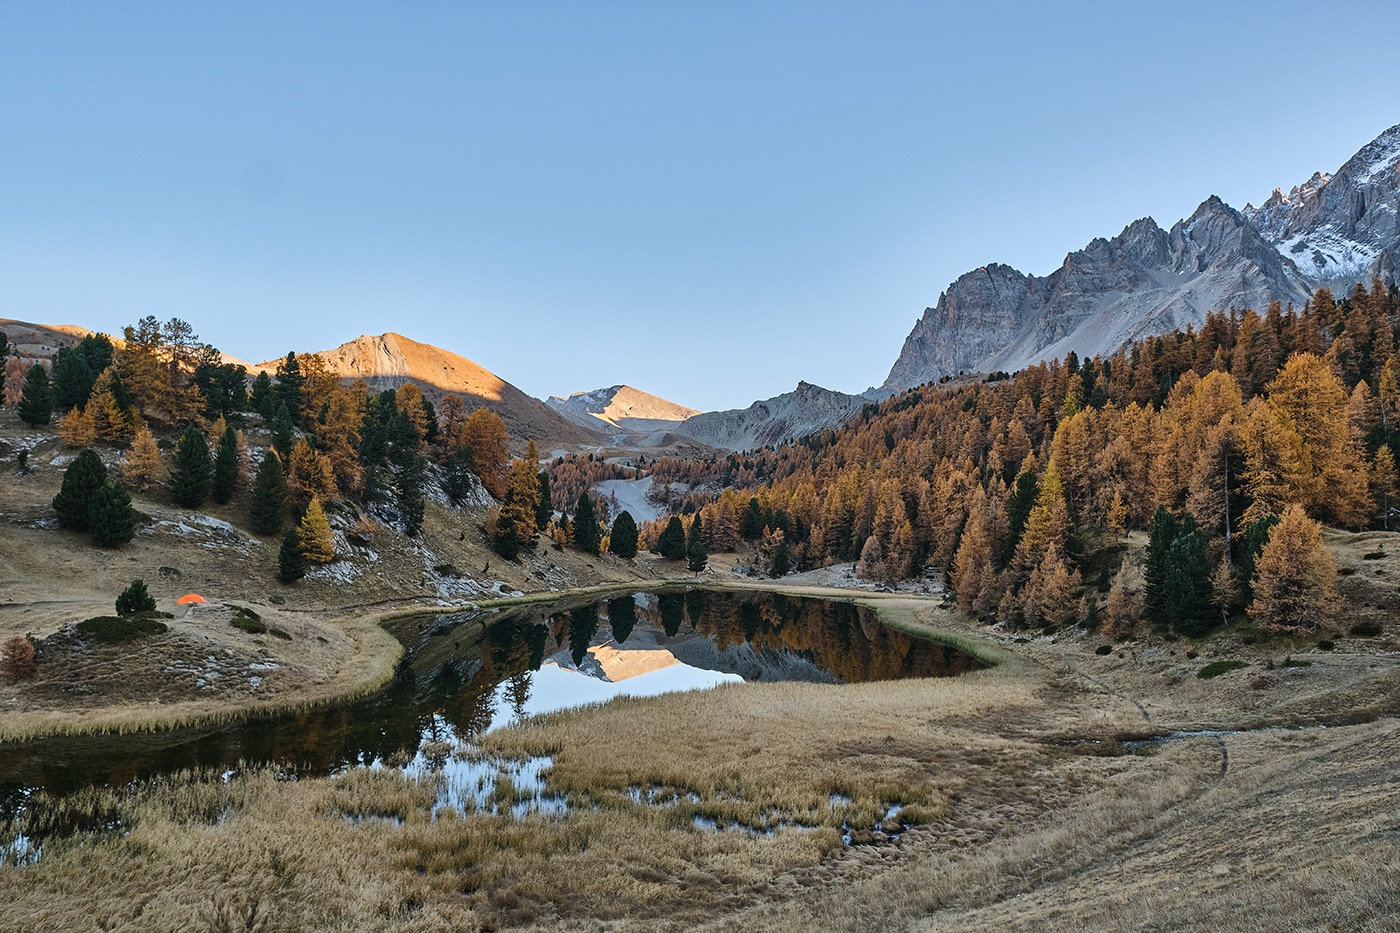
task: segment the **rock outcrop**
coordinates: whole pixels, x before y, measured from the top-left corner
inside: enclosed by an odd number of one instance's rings
[[[744,450],[779,444],[843,424],[866,404],[865,398],[841,393],[800,381],[793,392],[757,402],[745,409],[702,413],[688,419],[675,428],[674,432],[723,450]]]

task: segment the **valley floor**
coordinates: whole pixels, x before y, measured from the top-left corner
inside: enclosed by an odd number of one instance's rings
[[[487,736],[484,750],[503,756],[552,755],[551,787],[583,803],[565,817],[432,816],[433,789],[389,771],[286,782],[270,770],[82,794],[55,807],[55,819],[103,813],[129,830],[52,845],[34,865],[1,867],[0,929],[562,929],[952,930],[1391,929],[1400,910],[1400,653],[1395,631],[1400,535],[1330,535],[1354,621],[1380,621],[1380,637],[1338,637],[1334,648],[1228,629],[1196,644],[1145,635],[1098,654],[1103,640],[1081,630],[1030,638],[968,624],[935,596],[820,587],[845,581],[840,568],[785,592],[858,598],[900,628],[948,633],[999,665],[958,679],[849,685],[761,684],[606,704],[547,716]],[[515,566],[485,552],[474,523],[433,506],[419,551],[370,536],[378,558],[287,588],[273,582],[274,546],[239,533],[236,512],[214,513],[232,526],[202,524],[150,498],[136,504],[156,519],[155,532],[111,553],[43,524],[61,472],[48,448],[30,477],[0,476],[0,635],[49,635],[68,623],[104,613],[130,577],[144,576],[167,608],[185,590],[201,591],[217,604],[177,617],[160,643],[66,661],[27,685],[0,687],[0,735],[152,725],[215,712],[317,703],[371,689],[391,674],[397,645],[376,623],[381,613],[499,594],[638,584],[668,576],[658,565],[542,550]],[[633,789],[689,789],[714,811],[789,813],[814,827],[767,835],[697,830],[687,816],[635,803]],[[843,844],[828,801],[836,793],[870,821],[896,801],[916,825],[892,839],[871,832]],[[229,625],[232,604],[250,607],[291,639],[251,635]],[[225,677],[214,690],[170,669],[213,659]],[[1249,665],[1210,680],[1195,676],[1207,662],[1230,657]],[[280,672],[255,685],[232,675],[269,662]],[[719,572],[705,582],[762,586]]]

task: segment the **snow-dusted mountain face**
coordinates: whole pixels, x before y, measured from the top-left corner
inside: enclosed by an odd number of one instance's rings
[[[861,397],[848,395],[800,381],[795,391],[754,403],[746,409],[702,413],[689,418],[673,431],[722,450],[745,450],[784,443],[829,428],[836,428],[851,418],[867,401]]]
[[[1202,323],[1207,312],[1231,307],[1265,309],[1270,301],[1302,303],[1321,285],[1345,292],[1358,282],[1391,275],[1400,256],[1400,129],[1397,125],[1366,146],[1333,175],[1317,174],[1285,196],[1279,189],[1260,207],[1236,211],[1214,195],[1166,232],[1149,218],[1139,219],[1111,240],[1099,239],[1068,255],[1059,270],[1044,277],[1023,274],[1005,265],[992,264],[961,276],[915,324],[884,384],[866,394],[877,399],[958,372],[1012,371],[1074,351],[1083,358],[1110,353],[1134,339]]]
[[[1360,150],[1333,175],[1317,173],[1286,195],[1278,188],[1261,207],[1246,206],[1243,213],[1279,252],[1293,261],[1301,272],[1316,284],[1347,291],[1359,281],[1369,285],[1371,278],[1392,276],[1400,259],[1400,138],[1400,126],[1392,127]]]
[[[641,434],[672,429],[688,418],[701,413],[697,410],[677,404],[627,385],[617,385],[611,387],[573,394],[566,398],[554,396],[545,401],[548,406],[563,417],[584,428],[614,434],[619,432]]]

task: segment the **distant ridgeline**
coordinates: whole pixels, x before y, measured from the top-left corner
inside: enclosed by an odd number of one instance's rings
[[[763,558],[779,548],[798,568],[856,560],[860,575],[887,583],[940,570],[966,612],[1019,625],[1057,625],[1104,613],[1123,620],[1135,611],[1126,567],[1110,588],[1124,530],[1151,528],[1143,594],[1146,614],[1196,632],[1247,606],[1268,625],[1312,629],[1326,620],[1332,592],[1318,556],[1317,521],[1352,529],[1387,527],[1397,493],[1396,450],[1400,387],[1395,351],[1400,304],[1395,286],[1376,281],[1339,300],[1320,289],[1301,307],[1211,313],[1202,327],[1140,340],[1110,355],[1081,362],[1075,355],[969,384],[925,385],[867,407],[847,425],[788,445],[702,462],[658,461],[651,466],[654,484],[688,483],[673,509],[699,512],[712,551],[751,539]],[[1267,599],[1272,573],[1290,575],[1307,592],[1292,616]],[[658,529],[646,527],[641,540],[653,541]]]

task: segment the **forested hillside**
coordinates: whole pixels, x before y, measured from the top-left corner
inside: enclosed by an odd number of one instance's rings
[[[1400,387],[1395,355],[1398,292],[1377,280],[1340,300],[1321,289],[1300,309],[1230,310],[1209,314],[1204,327],[1140,341],[1108,357],[1068,358],[976,382],[926,385],[867,408],[850,425],[791,444],[702,463],[656,462],[654,481],[708,485],[709,494],[691,494],[713,551],[747,538],[771,555],[779,543],[800,568],[854,559],[864,577],[891,582],[932,570],[943,572],[964,609],[981,616],[1026,625],[1059,624],[1099,613],[1127,615],[1124,573],[1108,587],[1115,542],[1128,529],[1151,530],[1143,591],[1148,615],[1196,631],[1247,605],[1268,624],[1311,629],[1326,617],[1332,590],[1318,559],[1318,522],[1351,529],[1388,527],[1398,485],[1394,454]],[[1296,592],[1276,592],[1266,571],[1291,580]],[[644,543],[659,531],[643,529]]]

